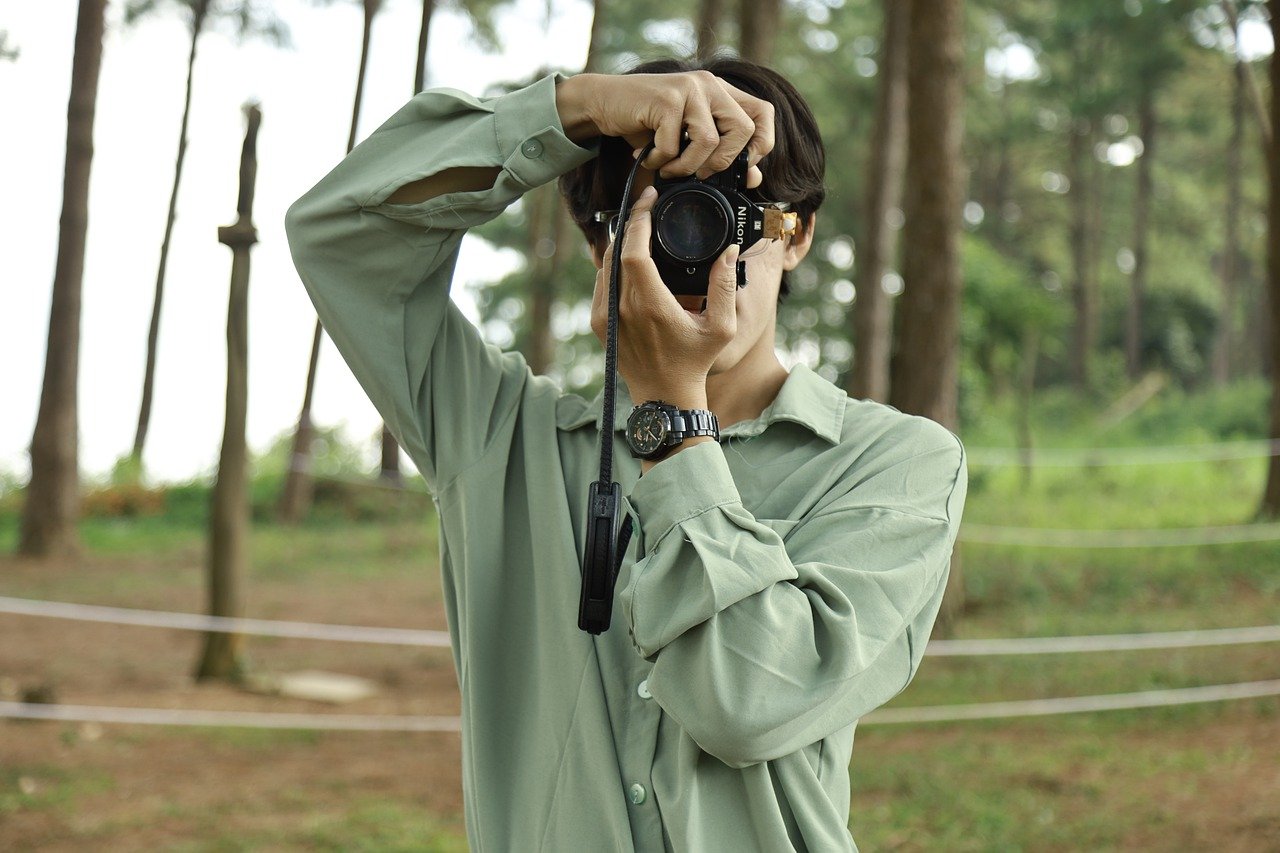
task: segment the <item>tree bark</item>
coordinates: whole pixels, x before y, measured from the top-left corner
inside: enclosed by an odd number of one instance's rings
[[[1133,240],[1134,266],[1131,278],[1130,298],[1126,320],[1125,347],[1127,374],[1131,380],[1136,380],[1141,373],[1144,303],[1148,264],[1149,211],[1153,187],[1153,168],[1156,145],[1157,119],[1154,87],[1147,82],[1141,90],[1138,107],[1139,133],[1143,148],[1137,167],[1134,206],[1134,235]]]
[[[30,450],[31,470],[20,525],[18,554],[35,557],[75,555],[80,549],[77,527],[80,510],[78,463],[78,364],[81,302],[95,114],[103,47],[106,0],[79,0],[67,118],[62,204],[41,397]]]
[[[932,418],[950,429],[958,429],[959,318],[962,281],[960,262],[960,219],[965,181],[961,152],[963,132],[963,36],[964,6],[962,0],[937,0],[931,3],[913,3],[909,19],[909,34],[907,162],[904,195],[906,219],[903,241],[910,248],[903,260],[904,291],[897,309],[901,314],[899,347],[893,361],[890,403],[900,411]],[[955,549],[937,627],[941,633],[948,633],[965,605],[959,547]]]
[[[1280,439],[1280,335],[1275,332],[1280,329],[1280,151],[1273,136],[1267,155],[1269,179],[1269,220],[1267,238],[1267,291],[1271,331],[1269,344],[1272,390],[1270,413],[1270,435],[1272,439]],[[1280,517],[1280,456],[1272,455],[1269,461],[1268,474],[1259,515],[1268,518]],[[1269,62],[1271,85],[1271,120],[1273,125],[1280,125],[1280,59],[1274,53]],[[1270,24],[1274,42],[1280,46],[1280,0],[1269,0]]]
[[[314,498],[314,480],[311,472],[313,428],[311,410],[317,373],[319,350],[323,336],[321,322],[316,319],[302,406],[293,438],[285,483],[276,510],[278,520],[285,524],[296,524],[308,514]],[[361,52],[346,150],[349,154],[355,144],[369,57],[372,24],[382,5],[382,0],[364,0],[364,9]],[[381,434],[381,476],[394,482],[399,482],[399,448],[384,423]],[[418,59],[414,77],[415,95],[425,78],[425,38],[434,4],[431,0],[425,0],[420,33]]]
[[[740,0],[739,14],[740,28],[740,55],[745,59],[758,63],[768,65],[773,61],[777,34],[781,21],[781,0]]]
[[[193,84],[193,72],[198,42],[209,7],[209,0],[201,0],[192,7],[191,41],[187,67],[186,88],[174,176],[159,261],[148,338],[143,390],[134,442],[131,452],[132,471],[142,472],[142,459],[152,406],[160,320],[168,256],[176,214],[176,206],[185,158]]]
[[[1094,327],[1095,306],[1091,270],[1092,254],[1089,238],[1089,210],[1090,202],[1088,170],[1088,159],[1091,155],[1091,136],[1088,119],[1077,117],[1072,120],[1069,132],[1070,184],[1068,192],[1071,208],[1070,242],[1073,267],[1072,300],[1074,311],[1074,319],[1069,351],[1069,370],[1072,383],[1078,390],[1088,388],[1091,371],[1091,358],[1095,334]]]
[[[883,32],[878,99],[866,172],[867,194],[865,199],[863,237],[858,259],[851,331],[856,350],[848,388],[850,396],[886,402],[889,394],[889,364],[892,330],[892,304],[881,283],[895,251],[897,232],[888,223],[889,212],[901,204],[902,184],[906,152],[906,132],[908,43],[907,34],[911,0],[883,0]]]
[[[1212,360],[1212,376],[1215,384],[1226,384],[1232,378],[1235,343],[1237,262],[1239,257],[1240,230],[1239,226],[1242,192],[1242,154],[1244,125],[1245,69],[1243,58],[1237,53],[1233,69],[1234,83],[1232,106],[1232,136],[1226,152],[1227,186],[1224,245],[1220,271],[1221,299],[1220,318],[1215,338]]]
[[[248,126],[242,150],[236,224],[218,228],[218,240],[232,249],[233,255],[227,326],[228,344],[225,425],[216,481],[211,500],[207,577],[208,613],[213,616],[236,618],[243,617],[243,584],[248,572],[251,515],[248,485],[246,434],[248,381],[248,289],[250,274],[250,249],[258,241],[252,217],[256,170],[256,141],[262,113],[256,104],[246,107]],[[203,651],[195,673],[197,680],[220,679],[238,680],[243,674],[241,655],[243,635],[232,632],[206,632]]]
[[[720,42],[717,32],[720,25],[723,12],[723,0],[701,0],[696,23],[697,41],[697,56],[703,58],[711,56],[720,47]]]

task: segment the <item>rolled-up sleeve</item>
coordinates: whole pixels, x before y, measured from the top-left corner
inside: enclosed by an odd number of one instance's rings
[[[551,180],[594,157],[597,149],[578,146],[564,135],[555,104],[555,83],[564,78],[554,73],[521,90],[490,98],[478,98],[450,88],[420,91],[288,208],[284,225],[295,265],[326,331],[396,438],[435,491],[481,456],[517,408],[532,376],[522,356],[487,343],[448,297],[464,231],[492,219],[529,189]],[[449,193],[410,205],[386,201],[398,188],[452,167],[501,167],[491,189]]]
[[[904,689],[913,677],[939,608],[968,486],[964,447],[950,431],[921,418],[907,452],[840,488],[837,495],[809,517],[800,518],[784,540],[773,527],[754,517],[742,504],[720,444],[708,441],[684,449],[650,469],[633,487],[628,501],[638,519],[642,552],[618,597],[636,650],[654,665],[647,684],[657,703],[707,752],[736,768],[786,755],[848,726]]]

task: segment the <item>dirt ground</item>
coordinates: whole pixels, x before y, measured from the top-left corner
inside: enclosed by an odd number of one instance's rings
[[[459,735],[453,733],[290,732],[0,720],[0,850],[291,849],[349,849],[350,836],[328,830],[362,809],[375,821],[426,812],[446,835],[463,836]],[[8,700],[35,688],[64,704],[356,714],[457,715],[459,698],[449,650],[267,638],[250,639],[247,657],[257,671],[327,670],[373,679],[379,695],[338,707],[302,700],[256,695],[225,685],[194,684],[190,676],[201,644],[199,633],[0,614],[0,693]],[[1187,773],[1157,776],[1121,796],[1143,805],[1143,817],[1126,830],[1124,849],[1166,849],[1203,850],[1280,851],[1280,718],[1235,712],[1185,733],[1136,728],[1127,743],[1134,752],[1169,749],[1171,736],[1187,738],[1219,755],[1239,755],[1229,773],[1210,780]],[[305,585],[296,576],[276,582],[255,581],[252,616],[364,625],[445,629],[445,618],[433,584],[414,578],[382,578],[364,588],[353,578]],[[961,725],[914,728],[887,726],[859,731],[854,763],[944,752],[962,741],[990,741],[994,748],[1032,749],[1045,736],[1037,727],[979,731]],[[199,588],[159,583],[112,586],[122,561],[88,557],[73,568],[90,590],[96,573],[105,585],[94,603],[199,612]],[[1106,772],[1085,762],[1055,777],[1030,773],[1021,784],[1081,820],[1112,797]],[[0,559],[1,591],[41,588],[61,570],[5,557]],[[894,792],[878,791],[854,801],[854,828],[885,813]],[[925,849],[906,834],[875,849]],[[309,842],[297,842],[299,827],[313,827]]]

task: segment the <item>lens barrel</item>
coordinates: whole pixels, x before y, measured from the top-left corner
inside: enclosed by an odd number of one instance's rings
[[[730,241],[734,220],[733,213],[723,195],[711,192],[698,185],[687,185],[661,199],[654,213],[654,232],[663,249],[677,260],[695,263],[716,257]]]

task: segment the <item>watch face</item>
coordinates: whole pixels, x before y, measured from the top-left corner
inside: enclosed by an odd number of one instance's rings
[[[670,420],[665,412],[655,408],[644,408],[634,414],[628,426],[628,439],[636,452],[644,454],[651,453],[662,447],[670,430]]]

